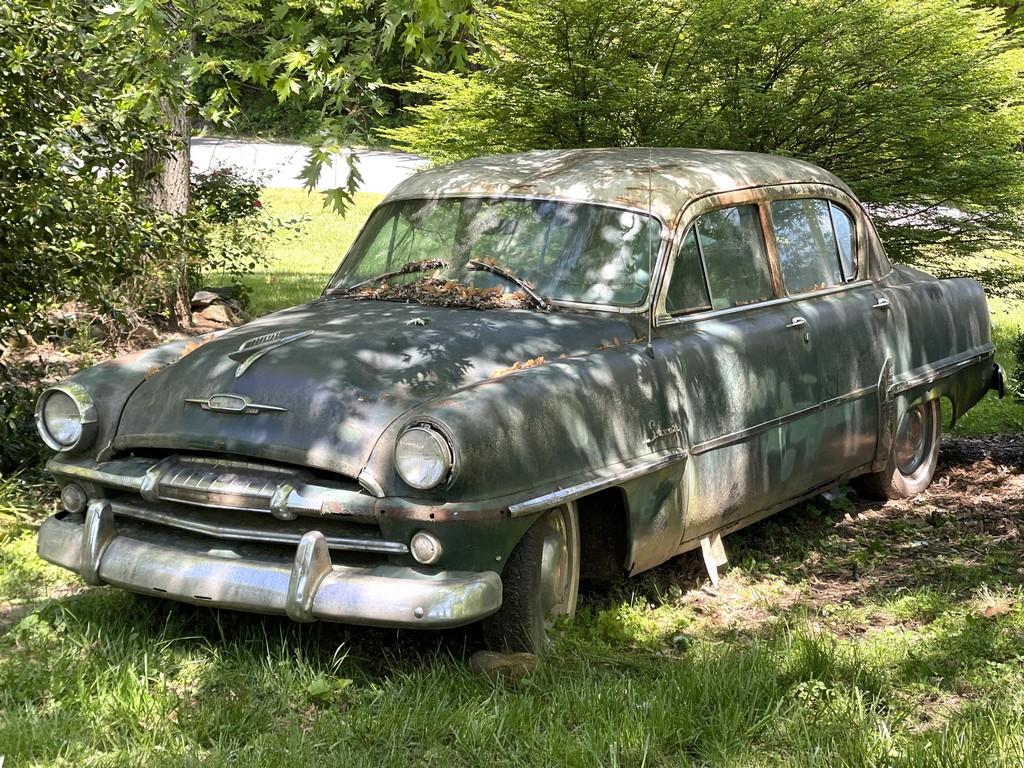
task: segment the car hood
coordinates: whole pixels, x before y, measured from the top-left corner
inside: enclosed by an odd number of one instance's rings
[[[113,447],[121,450],[145,448],[225,452],[324,469],[354,477],[361,471],[383,430],[409,409],[532,360],[586,354],[604,346],[630,342],[636,334],[626,317],[562,311],[546,314],[526,310],[488,311],[349,299],[325,299],[270,315],[208,341],[167,367],[153,373],[133,392],[122,413]],[[246,342],[271,333],[279,333],[278,340],[302,333],[306,335],[267,351],[238,376],[241,355],[228,356]],[[234,394],[273,408],[252,413],[227,413],[206,409],[199,402],[218,394]]]

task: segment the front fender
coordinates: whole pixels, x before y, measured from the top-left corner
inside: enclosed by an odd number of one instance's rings
[[[97,412],[97,437],[91,444],[77,451],[68,453],[80,456],[91,456],[100,461],[108,451],[116,432],[122,411],[130,396],[141,383],[168,365],[177,361],[221,332],[196,337],[181,339],[104,362],[81,371],[61,383],[72,382],[84,388],[92,398]]]
[[[383,481],[386,494],[433,501],[483,503],[500,499],[503,505],[537,497],[602,474],[608,469],[653,459],[680,447],[682,436],[675,432],[664,433],[665,416],[652,361],[638,343],[604,349],[585,356],[561,359],[488,379],[414,409],[392,425],[374,449],[367,470]],[[449,435],[455,449],[455,466],[451,482],[430,492],[417,491],[404,485],[393,469],[393,447],[400,432],[409,425],[425,421],[433,423]]]

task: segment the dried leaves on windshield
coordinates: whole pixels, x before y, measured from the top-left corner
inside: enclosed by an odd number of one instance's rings
[[[428,305],[455,307],[467,307],[481,310],[496,309],[518,309],[530,307],[530,301],[523,291],[505,292],[501,287],[487,288],[477,288],[463,285],[457,282],[440,278],[428,277],[407,284],[396,284],[382,283],[378,285],[366,285],[355,288],[348,294],[351,298],[362,299],[415,302]]]

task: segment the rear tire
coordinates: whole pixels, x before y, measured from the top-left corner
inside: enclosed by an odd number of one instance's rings
[[[543,653],[549,645],[547,630],[551,623],[560,616],[574,616],[578,596],[580,539],[576,504],[571,503],[548,510],[526,532],[513,551],[502,574],[503,596],[501,608],[482,622],[484,641],[494,651]]]
[[[884,468],[880,471],[857,478],[853,485],[862,496],[879,500],[891,500],[909,498],[921,493],[931,484],[937,464],[941,432],[941,413],[939,399],[934,399],[927,402],[914,405],[901,416]]]

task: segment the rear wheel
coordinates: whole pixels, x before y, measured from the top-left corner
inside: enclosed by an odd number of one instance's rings
[[[496,651],[541,653],[546,649],[548,642],[547,630],[559,616],[574,616],[578,596],[580,541],[577,505],[571,503],[546,511],[526,532],[513,551],[502,575],[503,589],[502,605],[498,612],[483,621],[484,638],[488,647]]]
[[[864,495],[882,500],[908,498],[923,491],[930,485],[936,468],[941,434],[941,413],[939,400],[935,399],[912,406],[902,415],[884,468],[879,472],[869,474],[857,479],[856,488]]]

